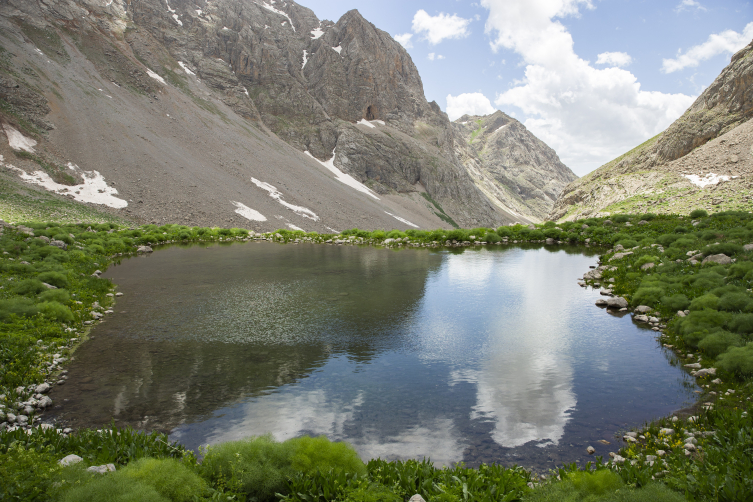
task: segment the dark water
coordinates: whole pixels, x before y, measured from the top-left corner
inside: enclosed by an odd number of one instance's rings
[[[124,294],[111,317],[91,331],[95,338],[82,346],[70,366],[70,382],[54,391],[59,417],[75,425],[97,426],[109,422],[163,430],[190,448],[270,432],[279,440],[309,433],[352,442],[364,458],[430,458],[439,464],[499,462],[542,469],[588,457],[584,448],[591,444],[601,456],[617,449],[614,433],[680,408],[692,400],[693,385],[655,339],[654,332],[635,326],[629,316],[614,316],[594,306],[598,292],[581,289],[575,282],[597,260],[580,249],[516,248],[465,249],[460,251],[400,250],[314,245],[280,245],[262,242],[228,246],[170,248],[114,266],[106,273]]]

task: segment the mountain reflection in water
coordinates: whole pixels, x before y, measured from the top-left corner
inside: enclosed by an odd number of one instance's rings
[[[337,246],[250,243],[246,245],[169,248],[146,258],[128,260],[106,272],[126,295],[118,300],[115,315],[92,331],[96,338],[81,347],[69,369],[69,383],[54,391],[60,417],[76,425],[101,425],[114,418],[117,423],[165,430],[191,448],[270,432],[280,440],[308,433],[351,442],[364,458],[430,458],[439,464],[501,462],[543,467],[584,457],[589,443],[603,455],[616,448],[597,444],[598,439],[611,440],[615,431],[673,411],[691,398],[692,386],[681,370],[669,364],[650,331],[634,326],[629,317],[611,316],[592,305],[599,293],[580,289],[575,282],[595,259],[579,250],[553,247],[466,249],[458,251],[394,250]]]

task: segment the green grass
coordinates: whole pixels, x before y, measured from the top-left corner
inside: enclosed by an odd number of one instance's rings
[[[112,431],[81,430],[67,436],[52,430],[0,432],[0,500],[180,500],[405,501],[418,492],[428,501],[606,501],[747,500],[753,492],[753,420],[747,412],[753,393],[753,254],[742,247],[753,241],[753,215],[746,212],[696,213],[695,220],[677,215],[627,214],[555,224],[506,226],[495,228],[370,231],[355,228],[333,235],[279,229],[262,237],[282,244],[296,240],[317,243],[335,240],[390,247],[431,246],[468,246],[477,243],[540,243],[548,238],[565,243],[600,246],[602,282],[610,281],[611,289],[634,305],[647,305],[666,327],[658,335],[660,342],[677,351],[679,364],[697,360],[684,357],[689,352],[701,355],[703,368],[716,368],[716,375],[698,377],[703,401],[714,401],[711,410],[697,409],[693,416],[663,417],[642,426],[636,441],[617,449],[624,462],[599,459],[579,470],[574,464],[560,467],[547,482],[538,482],[524,469],[491,464],[469,469],[462,465],[439,469],[428,461],[391,462],[375,459],[364,465],[350,446],[320,438],[300,438],[279,443],[267,436],[209,447],[202,465],[180,445],[170,444],[165,436],[112,427]],[[73,224],[66,221],[30,222],[34,237],[6,228],[0,239],[0,265],[0,390],[6,409],[16,400],[15,387],[37,384],[60,368],[47,368],[52,351],[69,357],[75,338],[86,336],[84,323],[96,302],[107,308],[115,285],[90,274],[117,260],[116,253],[132,253],[138,245],[190,241],[231,241],[248,236],[246,230],[153,225],[131,228],[112,222]],[[82,457],[84,466],[117,463],[117,473],[93,476],[81,468],[61,468],[56,461],[72,452]],[[688,262],[689,251],[706,256],[725,252],[735,263],[699,265]],[[47,244],[42,237],[68,241],[66,251]],[[631,254],[615,258],[617,244],[630,248]],[[686,442],[692,433],[696,449],[686,454]],[[41,283],[55,284],[59,289],[50,290]],[[686,307],[690,315],[676,315]]]

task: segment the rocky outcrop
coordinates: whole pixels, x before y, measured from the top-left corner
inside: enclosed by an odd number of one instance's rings
[[[641,211],[682,213],[697,208],[717,211],[723,209],[740,209],[751,205],[747,193],[753,184],[753,126],[749,123],[753,113],[753,42],[733,56],[730,63],[684,114],[664,132],[584,177],[572,183],[565,189],[549,216],[552,220],[567,219],[625,211],[637,212]]]
[[[498,110],[489,116],[464,116],[453,123],[455,130],[463,141],[457,144],[457,154],[470,173],[475,174],[476,183],[501,206],[513,208],[518,212],[535,220],[545,219],[564,187],[578,177],[561,162],[555,151],[528,131],[522,123]]]

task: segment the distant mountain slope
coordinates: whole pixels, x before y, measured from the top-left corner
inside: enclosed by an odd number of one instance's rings
[[[546,219],[557,198],[567,184],[577,179],[576,175],[561,162],[555,151],[528,131],[523,124],[500,111],[487,116],[471,116],[465,115],[453,123],[455,129],[464,141],[458,144],[456,153],[481,190],[501,207],[511,208],[521,214],[540,220]]]
[[[753,115],[753,42],[733,56],[730,63],[685,113],[664,132],[568,186],[561,195],[550,215],[552,220],[567,219],[625,211],[648,211],[660,213],[682,213],[695,208],[703,208],[716,210],[750,208],[753,195],[753,124],[749,121]]]
[[[467,141],[435,103],[427,103],[418,71],[403,47],[352,10],[336,23],[319,20],[311,10],[287,0],[8,0],[0,4],[0,118],[7,140],[0,147],[5,172],[28,178],[34,171],[46,172],[32,180],[82,202],[111,202],[113,213],[141,222],[176,222],[197,225],[235,225],[267,230],[285,226],[321,231],[357,226],[368,228],[432,228],[456,224],[467,227],[538,219],[538,214],[491,198],[458,158]],[[18,145],[37,142],[26,151]]]

